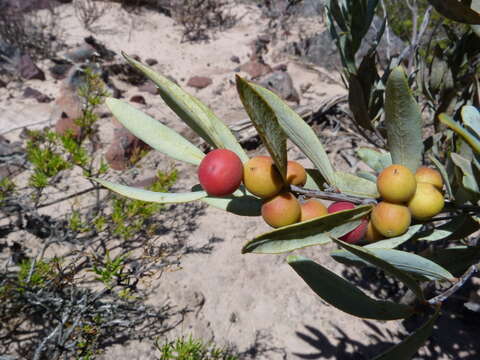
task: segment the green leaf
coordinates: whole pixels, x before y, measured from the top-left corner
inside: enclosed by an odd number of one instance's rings
[[[223,197],[218,197],[208,196],[200,200],[209,205],[228,212],[241,216],[261,216],[261,207],[263,203],[262,199],[254,196],[246,192],[243,186],[231,195]],[[198,185],[193,187],[193,190],[200,190],[202,186]]]
[[[175,159],[198,165],[205,156],[203,152],[180,135],[174,131],[127,103],[113,98],[108,98],[105,103],[118,121],[128,130],[134,135],[155,149]]]
[[[380,196],[378,192],[376,183],[349,173],[339,172],[335,172],[336,181],[336,185],[343,194],[356,196],[366,198],[377,198]]]
[[[402,319],[410,316],[413,312],[412,308],[402,304],[398,304],[393,302],[376,300],[368,296],[356,287],[334,273],[309,259],[298,256],[289,256],[287,260],[289,264],[314,292],[325,301],[335,307],[345,312],[358,317],[365,318],[383,320],[389,320]]]
[[[438,117],[441,122],[446,125],[454,131],[465,140],[476,153],[480,153],[480,141],[476,138],[458,123],[446,114],[442,113]]]
[[[361,160],[363,161],[374,170],[377,172],[381,172],[385,168],[392,165],[392,161],[391,154],[387,152],[381,152],[373,149],[367,148],[360,148],[356,151]]]
[[[399,66],[392,70],[387,81],[385,97],[385,123],[387,132],[388,144],[393,163],[403,165],[407,167],[415,173],[416,169],[421,165],[423,149],[422,132],[422,120],[419,107],[408,85],[406,74],[402,67]]]
[[[450,184],[447,172],[445,168],[440,162],[439,160],[434,157],[435,156],[430,155],[429,158],[434,164],[437,168],[441,175],[447,190],[447,193],[450,199],[454,199],[454,195]]]
[[[420,232],[415,237],[416,240],[429,241],[452,240],[461,239],[466,237],[480,229],[480,224],[473,219],[469,216],[465,215],[458,215],[450,221],[435,228]]]
[[[307,175],[307,180],[305,185],[304,186],[305,189],[316,190],[323,191],[326,181],[317,169],[306,169]]]
[[[148,202],[163,203],[163,204],[170,203],[181,203],[199,200],[206,197],[207,193],[204,191],[200,191],[184,193],[168,193],[156,192],[138,188],[123,185],[100,179],[92,179],[107,188],[121,195],[129,198]]]
[[[376,183],[377,177],[374,173],[366,171],[359,171],[355,174],[359,177]]]
[[[278,115],[275,110],[259,90],[264,88],[247,81],[236,75],[237,90],[244,107],[247,113],[255,127],[259,136],[269,152],[285,183],[286,183],[287,156],[286,143],[287,138],[280,126],[278,122]]]
[[[434,249],[432,253],[426,256],[431,260],[439,264],[450,271],[454,275],[458,277],[462,275],[470,266],[480,262],[480,247],[458,246],[444,249]]]
[[[237,85],[245,106],[248,109],[243,98],[248,94],[253,97],[248,101],[254,103],[263,103],[262,107],[258,109],[259,113],[257,116],[262,116],[263,111],[267,113],[262,121],[273,121],[275,125],[271,124],[273,133],[268,135],[272,136],[277,132],[276,125],[280,126],[282,134],[286,134],[291,141],[298,146],[301,151],[309,158],[327,182],[333,185],[335,180],[334,171],[326,153],[320,141],[312,129],[302,118],[274,93],[256,84],[248,82],[238,77]],[[267,120],[272,117],[276,120]]]
[[[439,315],[439,308],[434,315],[423,325],[414,333],[409,336],[400,343],[383,353],[373,359],[374,360],[404,360],[411,359],[417,352],[420,347],[423,346],[430,336],[433,330],[434,325]]]
[[[428,0],[440,14],[452,20],[463,23],[475,25],[476,24],[480,24],[480,15],[478,12],[471,9],[457,0]]]
[[[406,233],[397,237],[390,238],[365,245],[364,248],[371,249],[378,248],[387,249],[391,249],[395,248],[409,240],[414,237],[415,234],[422,228],[422,224],[410,226]]]
[[[466,159],[455,153],[450,153],[450,157],[455,165],[460,169],[463,175],[462,182],[463,186],[468,190],[473,192],[479,195],[480,191],[479,186],[474,175],[474,172],[472,162]]]
[[[383,270],[392,276],[403,282],[404,284],[414,292],[419,299],[423,300],[424,298],[423,293],[416,280],[407,273],[400,269],[400,268],[380,257],[373,251],[362,247],[347,243],[338,239],[333,239],[334,243],[335,242],[343,248],[349,253],[365,261],[370,264],[375,266]]]
[[[159,90],[161,96],[167,105],[190,127],[209,144],[216,148],[226,148],[236,153],[243,162],[248,161],[248,156],[235,137],[225,124],[205,105],[196,98],[185,91],[173,82],[169,80],[165,77],[157,73],[152,69],[127,55],[123,54],[126,60],[134,67],[155,83]]]
[[[463,123],[463,124],[473,132],[474,132],[478,139],[479,137],[480,139],[480,113],[474,106],[466,105],[468,106],[463,106],[461,110],[461,115]]]
[[[454,276],[441,266],[425,258],[415,254],[393,249],[367,248],[369,252],[398,269],[409,273],[421,279],[438,280],[450,280],[454,278]],[[339,250],[331,253],[331,255],[336,261],[354,264],[363,263],[369,265],[368,262],[346,251]]]
[[[250,241],[242,247],[242,253],[249,253],[274,254],[287,252],[310,246],[325,244],[331,241],[329,237],[340,237],[354,229],[360,224],[360,219],[364,218],[370,212],[373,207],[370,205],[364,205],[351,210],[342,211],[315,219],[283,227],[261,235]]]

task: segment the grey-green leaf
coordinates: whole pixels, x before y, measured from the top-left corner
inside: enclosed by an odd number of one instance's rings
[[[349,173],[339,172],[335,172],[335,183],[337,187],[343,194],[366,198],[377,198],[380,196],[378,192],[376,183]]]
[[[414,237],[415,234],[421,229],[423,225],[418,224],[416,225],[410,226],[406,233],[397,237],[390,238],[365,245],[364,247],[368,249],[380,248],[385,249],[391,249],[395,248],[409,240]]]
[[[480,138],[480,113],[475,107],[470,105],[467,105],[462,107],[461,111],[462,121],[464,125],[476,134],[477,138]]]
[[[361,160],[363,161],[374,170],[377,172],[381,172],[385,168],[391,165],[392,161],[391,154],[388,152],[383,152],[379,151],[369,148],[360,148],[356,151]]]
[[[434,261],[450,271],[454,275],[458,277],[462,275],[471,265],[478,264],[480,261],[480,247],[457,246],[444,249],[437,248],[433,250],[433,253],[428,255],[428,258]]]
[[[159,90],[161,96],[167,105],[189,126],[208,143],[216,148],[226,148],[236,153],[244,163],[249,158],[233,134],[228,128],[208,107],[195,97],[189,94],[173,82],[161,75],[157,73],[152,69],[127,55],[123,54],[126,60],[134,67],[155,83]]]
[[[401,319],[409,317],[413,312],[412,308],[405,305],[387,301],[382,301],[374,299],[366,295],[359,289],[344,279],[320,265],[307,258],[296,256],[289,256],[287,260],[289,264],[314,292],[325,301],[335,307],[345,312],[358,317],[365,318],[383,320],[390,320]]]
[[[342,211],[319,218],[283,227],[261,235],[250,241],[242,247],[242,253],[249,253],[274,254],[287,252],[302,248],[309,246],[325,244],[331,241],[329,237],[341,237],[355,228],[360,224],[360,219],[365,217],[372,209],[372,205],[364,205],[351,210]]]
[[[450,199],[454,199],[454,195],[451,187],[447,172],[443,164],[441,164],[439,160],[434,157],[435,156],[430,155],[429,158],[434,164],[437,168],[441,175],[447,190],[447,193]]]
[[[163,124],[127,103],[113,98],[108,98],[105,103],[118,121],[134,135],[155,149],[175,159],[191,163],[197,166],[205,156],[203,152],[180,135]]]
[[[338,239],[332,239],[334,241],[348,252],[372,265],[373,265],[383,270],[404,283],[408,287],[414,292],[419,299],[423,300],[424,298],[423,293],[416,280],[409,274],[393,264],[380,257],[373,251],[369,249],[347,243]]]
[[[444,16],[452,20],[463,23],[470,24],[480,24],[480,16],[479,12],[473,10],[467,6],[457,0],[428,0],[434,6],[436,10]]]
[[[259,90],[263,88],[240,77],[236,75],[237,90],[244,107],[248,115],[255,127],[259,136],[269,152],[286,184],[287,157],[286,142],[287,137],[281,128],[278,122],[278,117],[275,110]]]
[[[408,85],[406,74],[402,67],[399,66],[392,70],[387,81],[385,99],[385,123],[387,131],[388,144],[393,163],[404,165],[414,172],[421,164],[423,151],[422,130],[422,120],[419,107]]]
[[[474,175],[473,165],[472,162],[466,159],[455,153],[451,153],[450,156],[453,162],[461,171],[463,175],[462,183],[465,188],[466,189],[475,193],[479,195],[480,191],[479,186]]]
[[[368,248],[368,251],[384,261],[389,263],[398,269],[409,273],[421,279],[438,280],[450,280],[454,278],[454,276],[441,266],[425,258],[415,254],[398,250],[392,249]],[[363,263],[368,265],[369,263],[355,255],[341,250],[332,252],[332,257],[340,262],[357,263]]]
[[[470,216],[464,215],[458,215],[450,221],[435,228],[420,232],[415,237],[416,240],[428,241],[453,240],[465,238],[476,231],[480,229],[480,224],[474,220]]]
[[[229,196],[223,197],[213,197],[209,196],[201,200],[211,206],[212,206],[240,216],[261,216],[261,207],[263,203],[261,199],[249,194],[239,194],[237,190],[237,192]]]
[[[438,117],[441,122],[446,125],[454,131],[464,139],[471,147],[476,153],[480,153],[480,140],[479,140],[459,124],[446,114],[442,113]]]
[[[100,179],[92,179],[105,187],[121,195],[132,199],[150,202],[161,203],[165,204],[170,203],[181,203],[199,200],[206,197],[207,195],[206,191],[201,191],[181,193],[170,193],[156,192],[134,187],[127,186]]]
[[[435,323],[440,313],[438,309],[434,315],[423,325],[416,331],[401,342],[373,359],[374,360],[407,360],[412,358],[417,352],[420,347],[427,341],[431,334]]]

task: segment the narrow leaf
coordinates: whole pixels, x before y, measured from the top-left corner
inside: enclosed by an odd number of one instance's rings
[[[381,152],[373,149],[367,148],[360,148],[356,151],[361,160],[363,161],[374,170],[377,172],[381,172],[385,168],[391,165],[392,161],[391,154],[387,152]]]
[[[108,98],[105,103],[118,121],[134,135],[155,149],[175,159],[191,163],[197,166],[205,156],[203,152],[180,135],[166,126],[127,103],[113,98]]]
[[[453,240],[465,238],[476,231],[480,229],[480,224],[473,219],[469,216],[465,215],[458,215],[452,220],[435,228],[420,232],[415,236],[415,240],[428,241]]]
[[[157,73],[151,68],[145,65],[125,54],[123,54],[126,60],[135,68],[141,72],[148,78],[153,81],[158,88],[161,96],[167,105],[191,128],[208,143],[215,148],[225,148],[234,152],[241,158],[242,162],[248,161],[248,157],[233,134],[223,122],[204,104],[199,100],[185,91],[173,82],[161,75]]]
[[[405,305],[387,301],[376,300],[368,296],[356,287],[344,279],[320,265],[307,258],[296,256],[289,256],[287,260],[289,264],[314,292],[325,301],[335,307],[345,312],[358,317],[365,318],[383,320],[389,320],[402,319],[409,316],[414,312],[411,308]]]
[[[325,244],[331,241],[329,237],[340,237],[354,229],[360,224],[360,219],[366,216],[372,209],[372,205],[364,205],[351,210],[342,211],[315,219],[295,224],[277,229],[259,236],[244,245],[242,249],[242,253],[254,253],[271,254],[282,253],[291,251],[309,246]]]
[[[236,78],[237,90],[244,107],[247,113],[255,127],[259,136],[269,152],[285,182],[286,182],[287,154],[286,145],[286,136],[279,124],[277,114],[270,104],[259,91],[261,87],[245,80],[238,76]]]
[[[427,255],[429,259],[439,264],[450,271],[454,275],[458,277],[465,273],[465,271],[472,265],[480,263],[480,247],[457,246],[453,247],[444,249],[434,249],[432,254]]]
[[[383,353],[373,359],[374,360],[404,360],[411,359],[417,352],[420,347],[423,346],[430,336],[433,330],[434,325],[439,315],[439,309],[424,325],[423,325],[414,333],[409,336],[400,343]]]
[[[366,171],[359,171],[355,174],[359,177],[370,181],[376,183],[377,177],[374,173]]]
[[[216,197],[208,196],[202,199],[203,202],[219,209],[241,216],[261,216],[261,207],[263,203],[262,199],[256,197],[249,193],[242,187],[231,195],[223,197]],[[192,190],[201,189],[200,185],[195,186]]]
[[[450,280],[454,278],[454,276],[441,266],[425,258],[415,254],[398,250],[390,249],[367,248],[369,252],[384,261],[392,265],[398,269],[409,273],[421,279],[438,280]],[[332,252],[331,255],[336,261],[351,263],[363,263],[369,265],[369,262],[361,258],[346,251],[341,250]]]
[[[129,198],[148,202],[163,203],[181,203],[199,200],[207,196],[206,192],[202,191],[183,193],[168,193],[156,192],[114,183],[105,180],[97,179],[92,179],[105,187],[121,195]]]
[[[377,198],[380,196],[378,192],[376,183],[349,173],[339,172],[335,172],[336,184],[337,187],[343,194],[356,196],[366,198]]]
[[[480,112],[473,106],[467,105],[469,106],[463,106],[461,110],[461,115],[463,124],[473,132],[474,132],[478,140],[479,137],[480,139]]]
[[[414,225],[409,228],[405,234],[399,236],[379,241],[369,244],[365,245],[364,248],[371,249],[378,248],[387,249],[391,249],[395,248],[409,240],[414,237],[415,234],[421,229],[423,225],[419,224],[418,225]]]
[[[446,114],[442,113],[438,117],[441,122],[446,125],[454,131],[464,139],[471,147],[476,153],[480,153],[480,140],[477,139],[470,133],[458,123]]]
[[[423,149],[422,132],[422,120],[419,107],[408,85],[406,74],[402,67],[398,66],[390,74],[387,81],[385,99],[385,121],[387,132],[388,144],[393,163],[407,166],[413,173],[421,165]]]
[[[360,258],[368,263],[377,267],[383,270],[392,276],[403,282],[404,284],[414,292],[419,299],[424,299],[423,293],[416,280],[407,273],[401,270],[397,267],[389,262],[377,256],[374,252],[362,247],[347,243],[342,241],[338,239],[333,239],[334,243],[335,242],[350,253]]]
[[[440,14],[452,20],[463,23],[475,25],[476,24],[480,24],[480,15],[478,12],[471,9],[457,0],[428,0]]]
[[[461,171],[463,175],[462,183],[465,188],[466,189],[475,193],[480,193],[480,189],[474,174],[473,166],[472,162],[466,159],[455,153],[451,153],[450,156],[453,162]]]
[[[434,164],[437,168],[441,175],[447,190],[447,193],[450,199],[454,199],[453,191],[452,190],[448,176],[447,172],[445,168],[440,162],[439,160],[434,157],[435,156],[430,155],[429,158]]]
[[[281,99],[275,93],[256,84],[246,82],[242,79],[240,83],[242,87],[247,86],[264,102],[273,113],[277,123],[288,137],[312,162],[319,171],[323,177],[328,183],[333,185],[335,180],[333,169],[326,153],[320,141],[310,126],[293,110]]]

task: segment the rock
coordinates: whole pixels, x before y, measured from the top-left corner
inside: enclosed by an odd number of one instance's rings
[[[34,80],[32,79],[38,80],[45,81],[45,75],[43,71],[35,64],[29,55],[22,55],[18,64],[17,69],[21,77],[27,80]]]
[[[4,177],[12,177],[16,175],[25,170],[25,154],[24,150],[18,142],[13,143],[4,137],[0,135],[0,180]]]
[[[198,89],[202,89],[212,84],[212,79],[208,77],[198,76],[192,76],[187,82],[187,86],[193,87]]]
[[[140,95],[135,95],[130,98],[131,103],[132,102],[139,103],[139,104],[146,105],[146,101],[144,97]]]
[[[142,152],[150,150],[150,147],[131,133],[119,123],[114,119],[115,129],[114,127],[113,141],[107,150],[105,156],[108,163],[112,169],[121,171],[127,168],[140,157]]]
[[[277,71],[266,75],[259,79],[258,83],[263,86],[273,91],[283,99],[285,100],[299,103],[300,99],[299,95],[294,86],[292,80],[290,76],[287,72],[283,71]]]
[[[240,64],[240,58],[237,56],[233,56],[230,58],[230,62],[231,60],[232,62]]]
[[[30,87],[26,87],[28,88],[25,88],[23,95],[26,98],[35,98],[38,102],[43,103],[47,103],[52,101],[52,99],[46,95],[39,91]]]
[[[288,64],[277,64],[279,65],[275,65],[273,68],[274,71],[282,71],[286,72],[288,68],[287,65]]]
[[[94,47],[86,43],[67,51],[63,56],[70,61],[74,63],[81,64],[85,63],[92,60],[97,53]]]
[[[150,66],[153,66],[159,63],[158,62],[157,60],[152,58],[149,58],[145,60],[146,64]]]
[[[80,138],[81,134],[81,127],[75,122],[75,118],[69,117],[66,113],[62,113],[60,119],[58,119],[55,125],[55,129],[56,133],[63,136],[69,133],[74,137],[76,138]]]
[[[3,88],[7,86],[7,82],[3,81],[0,77],[0,88]]]
[[[57,80],[61,80],[65,79],[68,73],[72,67],[73,65],[70,63],[65,62],[63,63],[58,63],[49,68],[49,71],[53,78]]]
[[[23,12],[27,12],[40,10],[47,9],[51,9],[56,6],[57,6],[61,3],[71,3],[73,0],[20,0],[22,1],[16,0],[3,0],[2,5],[2,10],[6,11]]]
[[[116,52],[113,51],[107,48],[107,47],[92,36],[89,36],[84,39],[85,43],[93,47],[100,58],[107,61],[112,61],[116,55]]]
[[[255,79],[267,74],[273,72],[273,69],[268,65],[259,61],[255,60],[252,60],[240,66],[240,71],[246,72],[252,78],[250,79]]]
[[[155,95],[159,94],[159,90],[158,89],[154,83],[150,81],[149,81],[144,84],[138,87],[138,90],[142,92],[151,93],[149,94]]]

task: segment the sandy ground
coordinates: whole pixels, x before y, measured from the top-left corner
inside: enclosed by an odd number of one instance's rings
[[[286,264],[284,255],[241,255],[240,251],[243,244],[254,236],[269,230],[259,218],[242,218],[208,207],[203,214],[191,215],[197,226],[185,241],[188,247],[197,248],[210,244],[212,248],[208,253],[190,253],[181,257],[181,270],[164,273],[154,286],[148,302],[158,306],[167,301],[180,308],[193,305],[196,311],[188,313],[183,323],[165,335],[169,340],[181,335],[190,335],[223,345],[234,344],[241,351],[248,350],[260,333],[261,343],[270,350],[252,358],[283,359],[366,359],[378,353],[378,348],[369,346],[380,341],[392,342],[400,330],[399,322],[375,323],[352,317],[323,303]],[[233,82],[236,65],[229,59],[234,55],[246,63],[251,53],[250,43],[266,28],[266,20],[261,18],[259,10],[255,6],[239,5],[236,9],[241,19],[233,28],[217,34],[208,42],[196,43],[181,43],[181,28],[166,16],[146,11],[136,14],[130,14],[115,6],[97,23],[100,30],[93,35],[114,51],[139,55],[142,59],[153,58],[160,62],[153,67],[160,72],[174,77],[183,86],[191,75],[210,76],[214,83],[201,91],[190,90],[214,109],[229,125],[246,117],[240,105]],[[338,81],[338,75],[308,68],[272,49],[266,56],[267,62],[272,65],[286,62],[297,89],[308,83],[312,84],[307,97],[303,97],[301,104],[318,101],[345,92]],[[53,111],[53,104],[39,104],[19,96],[21,88],[0,91],[1,132],[42,122],[48,123]],[[113,347],[104,355],[104,359],[155,359],[155,353],[151,340]],[[72,7],[67,5],[60,8],[61,22],[68,44],[82,43],[84,37],[89,34],[74,15]],[[142,93],[148,104],[140,108],[183,133],[189,133],[157,96]],[[341,274],[343,266],[332,260],[328,254],[333,247],[329,245],[301,251],[334,271]],[[49,78],[46,82],[32,81],[32,86],[52,97],[58,95],[59,83]],[[187,187],[195,179],[191,167],[181,166],[178,188]],[[127,91],[125,99],[139,92],[136,88],[119,83],[118,86]],[[293,149],[290,154],[291,158],[307,162]],[[158,238],[158,242],[169,241],[168,234]],[[271,47],[279,50],[282,45],[280,41]],[[101,120],[108,128],[109,118]],[[181,205],[175,211],[185,211]],[[15,137],[15,130],[8,135]]]

